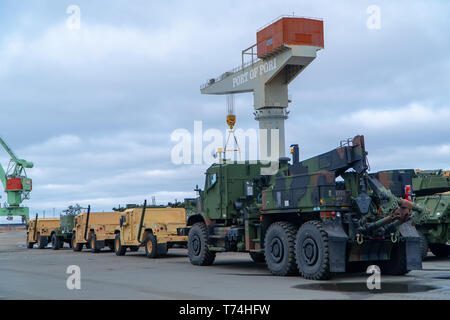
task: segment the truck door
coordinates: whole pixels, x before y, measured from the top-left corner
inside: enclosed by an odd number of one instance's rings
[[[204,209],[207,216],[212,219],[222,219],[222,201],[221,186],[221,182],[216,172],[207,172],[206,177],[204,195]]]

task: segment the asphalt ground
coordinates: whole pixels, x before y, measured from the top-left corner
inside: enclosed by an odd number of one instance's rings
[[[142,247],[138,252],[129,252],[124,256],[117,256],[107,249],[99,253],[92,253],[86,250],[74,252],[68,246],[56,251],[51,249],[26,249],[25,244],[25,230],[0,232],[0,299],[189,299],[248,299],[252,300],[269,299],[399,299],[436,299],[450,300],[450,258],[441,259],[434,257],[431,253],[423,263],[423,270],[411,272],[404,276],[381,276],[381,289],[368,290],[366,283],[369,275],[364,273],[348,274],[338,274],[330,281],[314,281],[306,280],[299,276],[285,277],[272,276],[264,264],[256,264],[245,253],[219,253],[213,266],[202,267],[191,265],[188,258],[186,249],[170,249],[166,258],[148,259]],[[81,289],[68,289],[67,283],[72,274],[67,274],[67,268],[72,265],[79,266]],[[69,281],[69,287],[76,282]]]

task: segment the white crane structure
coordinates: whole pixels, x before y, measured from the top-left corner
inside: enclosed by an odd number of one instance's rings
[[[256,44],[242,51],[242,65],[214,79],[211,79],[201,87],[201,94],[207,94],[224,95],[253,92],[254,98],[255,120],[259,121],[260,137],[260,159],[267,158],[269,154],[273,160],[275,150],[271,150],[271,145],[278,149],[278,154],[275,153],[276,158],[285,156],[285,121],[288,117],[289,112],[287,109],[290,102],[288,95],[288,86],[294,78],[300,74],[316,57],[317,51],[323,48],[323,25],[322,20],[291,17],[283,17],[258,31]],[[243,61],[246,56],[251,56],[251,61]],[[257,48],[257,53],[253,51]]]

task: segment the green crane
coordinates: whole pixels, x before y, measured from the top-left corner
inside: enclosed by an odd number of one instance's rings
[[[7,200],[2,208],[0,204],[0,216],[22,216],[23,218],[28,220],[29,216],[29,208],[21,206],[20,205],[25,199],[29,199],[29,195],[32,188],[32,180],[26,176],[26,168],[31,168],[34,166],[32,162],[17,158],[15,155],[0,136],[0,143],[5,150],[9,154],[11,158],[6,171],[3,168],[0,163],[0,179],[4,189],[7,194]]]

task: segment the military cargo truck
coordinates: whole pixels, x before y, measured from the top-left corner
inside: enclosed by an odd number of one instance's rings
[[[27,248],[33,248],[34,243],[37,243],[38,248],[42,249],[45,248],[51,239],[51,231],[55,228],[59,226],[59,218],[38,218],[38,215],[36,215],[35,219],[31,219],[27,224],[27,235],[26,244]]]
[[[51,232],[51,242],[53,250],[58,250],[64,246],[64,243],[67,243],[72,248],[72,234],[74,227],[74,221],[76,216],[81,213],[82,207],[78,204],[74,206],[69,206],[60,216],[60,223],[58,227],[54,228]]]
[[[151,258],[155,258],[166,254],[169,248],[175,245],[187,245],[187,236],[181,234],[186,225],[186,212],[184,208],[178,207],[148,207],[145,200],[143,208],[132,208],[124,210],[120,219],[120,226],[116,230],[114,248],[116,255],[120,256],[125,254],[128,247],[132,251],[137,251],[142,246],[144,246],[147,257]]]
[[[80,214],[75,217],[74,226],[72,233],[72,249],[75,251],[81,251],[84,245],[93,252],[97,253],[105,247],[109,247],[113,252],[114,250],[115,229],[119,226],[119,221],[122,213],[118,211],[110,212],[90,212],[90,205],[87,211]]]
[[[422,256],[427,257],[428,248],[436,257],[447,257],[450,253],[449,245],[450,235],[450,171],[433,170],[398,169],[382,171],[373,174],[386,188],[390,189],[393,194],[397,196],[423,205],[430,210],[430,214],[425,222],[416,226],[420,233],[421,239]]]
[[[304,161],[299,161],[298,145],[291,146],[292,164],[289,158],[280,158],[275,173],[262,172],[263,164],[254,162],[235,162],[222,160],[207,169],[204,189],[195,188],[200,193],[197,202],[197,213],[188,218],[189,233],[188,244],[188,255],[193,265],[210,265],[214,262],[216,253],[225,251],[248,252],[254,261],[264,261],[272,274],[284,276],[299,273],[307,279],[329,279],[335,272],[345,272],[358,265],[378,264],[383,273],[400,275],[416,269],[421,269],[421,261],[419,236],[412,222],[424,219],[426,212],[423,208],[403,199],[396,197],[376,179],[368,175],[367,155],[363,136],[357,136],[344,142],[336,149]]]

